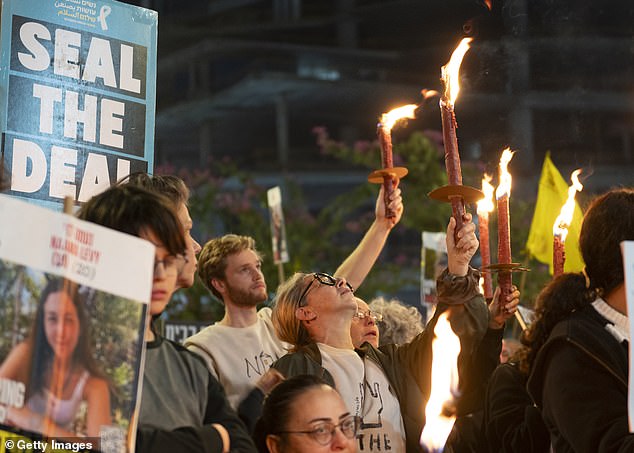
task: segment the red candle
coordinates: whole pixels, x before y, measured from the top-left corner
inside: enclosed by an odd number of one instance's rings
[[[482,180],[482,190],[484,194],[484,198],[477,203],[478,224],[480,236],[480,252],[482,260],[482,268],[484,269],[491,265],[489,233],[489,215],[493,208],[493,199],[494,187],[490,184],[491,178],[489,175],[485,174]],[[493,298],[492,277],[491,272],[483,272],[484,284],[483,290],[485,298],[489,300]]]
[[[392,127],[400,120],[404,118],[414,118],[414,113],[418,106],[414,104],[409,104],[394,109],[382,115],[379,123],[377,126],[377,134],[381,149],[381,155],[382,169],[387,170],[393,168],[393,158],[391,132]],[[389,202],[389,198],[394,190],[394,175],[386,171],[383,175],[384,201],[386,208],[386,218],[392,218],[396,215],[391,209],[387,208]]]
[[[511,253],[510,224],[509,202],[512,177],[506,168],[514,153],[508,148],[504,150],[500,162],[500,183],[496,191],[498,219],[498,264],[512,264]],[[512,279],[511,271],[500,271],[498,274],[498,285],[501,290],[501,297],[505,300],[506,296],[511,295]]]
[[[565,253],[565,247],[564,242],[561,235],[555,233],[554,237],[553,250],[553,273],[555,277],[560,275],[564,273]]]
[[[572,219],[574,215],[575,205],[575,198],[576,192],[583,190],[583,185],[578,181],[578,176],[581,172],[581,169],[577,169],[571,175],[572,184],[568,189],[568,197],[554,223],[553,228],[554,241],[553,242],[553,275],[556,276],[563,274],[565,261],[565,242]]]
[[[381,148],[381,158],[382,168],[384,169],[393,168],[393,155],[391,135],[391,129],[382,123],[377,124],[377,133],[379,141]]]
[[[480,235],[480,250],[482,261],[482,269],[491,265],[490,255],[489,232],[489,222],[488,213],[482,215],[478,214],[479,229]],[[493,296],[491,272],[483,272],[484,284],[484,293],[485,299],[490,300]]]
[[[393,160],[392,147],[391,134],[389,129],[388,129],[380,123],[377,128],[377,132],[381,149],[381,153],[382,169],[388,169],[393,168]],[[385,214],[386,218],[391,218],[395,217],[395,213],[390,209],[388,207],[390,197],[394,190],[394,181],[391,175],[387,174],[383,174],[384,201],[386,208],[386,212]]]
[[[443,134],[443,138],[445,153],[445,162],[449,185],[462,185],[462,178],[460,160],[456,133],[457,125],[453,108],[444,103],[442,99],[440,103]],[[451,197],[452,214],[456,221],[456,232],[462,228],[465,211],[464,201],[462,197]]]
[[[459,79],[459,69],[463,58],[468,49],[472,38],[464,38],[453,52],[449,62],[441,68],[441,78],[444,84],[444,92],[441,98],[440,103],[444,147],[445,151],[445,162],[449,185],[462,185],[462,178],[459,153],[456,133],[457,125],[453,106],[460,90]],[[459,196],[451,197],[452,210],[452,214],[456,221],[456,233],[459,231],[463,224],[465,210],[463,198]]]

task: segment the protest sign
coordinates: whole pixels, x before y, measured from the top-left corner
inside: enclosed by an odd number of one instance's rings
[[[622,241],[621,248],[623,258],[624,274],[627,309],[627,313],[634,313],[634,241]],[[634,348],[629,347],[629,374],[628,397],[628,412],[629,428],[630,432],[634,432],[634,392],[631,390],[634,389]],[[631,338],[634,331],[634,326],[633,324],[634,316],[628,316],[630,337]]]
[[[270,220],[272,243],[273,259],[275,264],[285,263],[289,261],[289,256],[287,248],[286,232],[283,212],[282,207],[282,199],[280,187],[276,186],[267,191],[267,198],[270,216]]]
[[[59,208],[65,196],[69,196],[78,203],[85,201],[117,180],[135,171],[151,171],[153,166],[157,25],[157,14],[153,11],[109,0],[3,0],[1,13],[0,58],[0,125],[2,132],[2,165],[7,182],[0,184],[8,194]]]
[[[72,450],[80,443],[85,444],[81,451],[125,452],[134,450],[136,413],[138,409],[144,356],[144,334],[153,278],[154,248],[149,242],[0,194],[0,217],[3,221],[0,230],[0,312],[4,313],[0,337],[0,435],[8,442],[45,442],[50,452],[53,441]],[[27,437],[15,440],[10,438],[13,433]]]

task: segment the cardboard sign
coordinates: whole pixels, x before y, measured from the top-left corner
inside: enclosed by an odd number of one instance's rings
[[[66,195],[80,203],[100,192],[119,179],[134,171],[152,171],[153,164],[157,28],[157,12],[113,1],[69,0],[2,0],[0,45],[2,50],[0,62],[0,125],[2,132],[2,163],[7,181],[1,185],[8,194],[37,201],[41,204],[58,207]]]
[[[0,295],[0,310],[3,314],[3,326],[0,332],[0,436],[19,450],[125,452],[134,450],[136,423],[144,358],[144,336],[153,278],[154,246],[147,241],[90,223],[4,195],[0,195]]]

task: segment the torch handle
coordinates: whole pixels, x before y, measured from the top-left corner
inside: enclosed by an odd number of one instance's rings
[[[395,212],[389,208],[390,197],[394,191],[394,180],[390,175],[385,175],[383,178],[384,198],[385,214],[385,218],[390,219],[395,217]]]
[[[503,271],[498,273],[497,282],[500,289],[500,296],[501,304],[504,305],[507,303],[507,298],[512,292],[512,273]]]
[[[464,223],[465,210],[464,199],[461,197],[451,197],[452,215],[456,221],[456,225],[454,233],[454,240],[458,241],[457,235],[459,230],[463,227]]]

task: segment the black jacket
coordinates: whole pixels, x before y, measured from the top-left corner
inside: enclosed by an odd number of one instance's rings
[[[628,353],[626,344],[621,344],[605,327],[608,322],[591,305],[574,312],[565,320],[556,325],[547,341],[538,354],[528,381],[528,390],[535,402],[542,410],[542,415],[550,432],[554,451],[561,452],[593,453],[634,451],[634,435],[629,433],[627,404],[628,398]]]
[[[498,366],[491,376],[487,389],[483,423],[486,434],[487,448],[490,453],[548,453],[550,448],[550,439],[548,430],[543,420],[539,409],[535,406],[526,389],[527,376],[519,370],[517,364],[511,363],[505,363]]]

